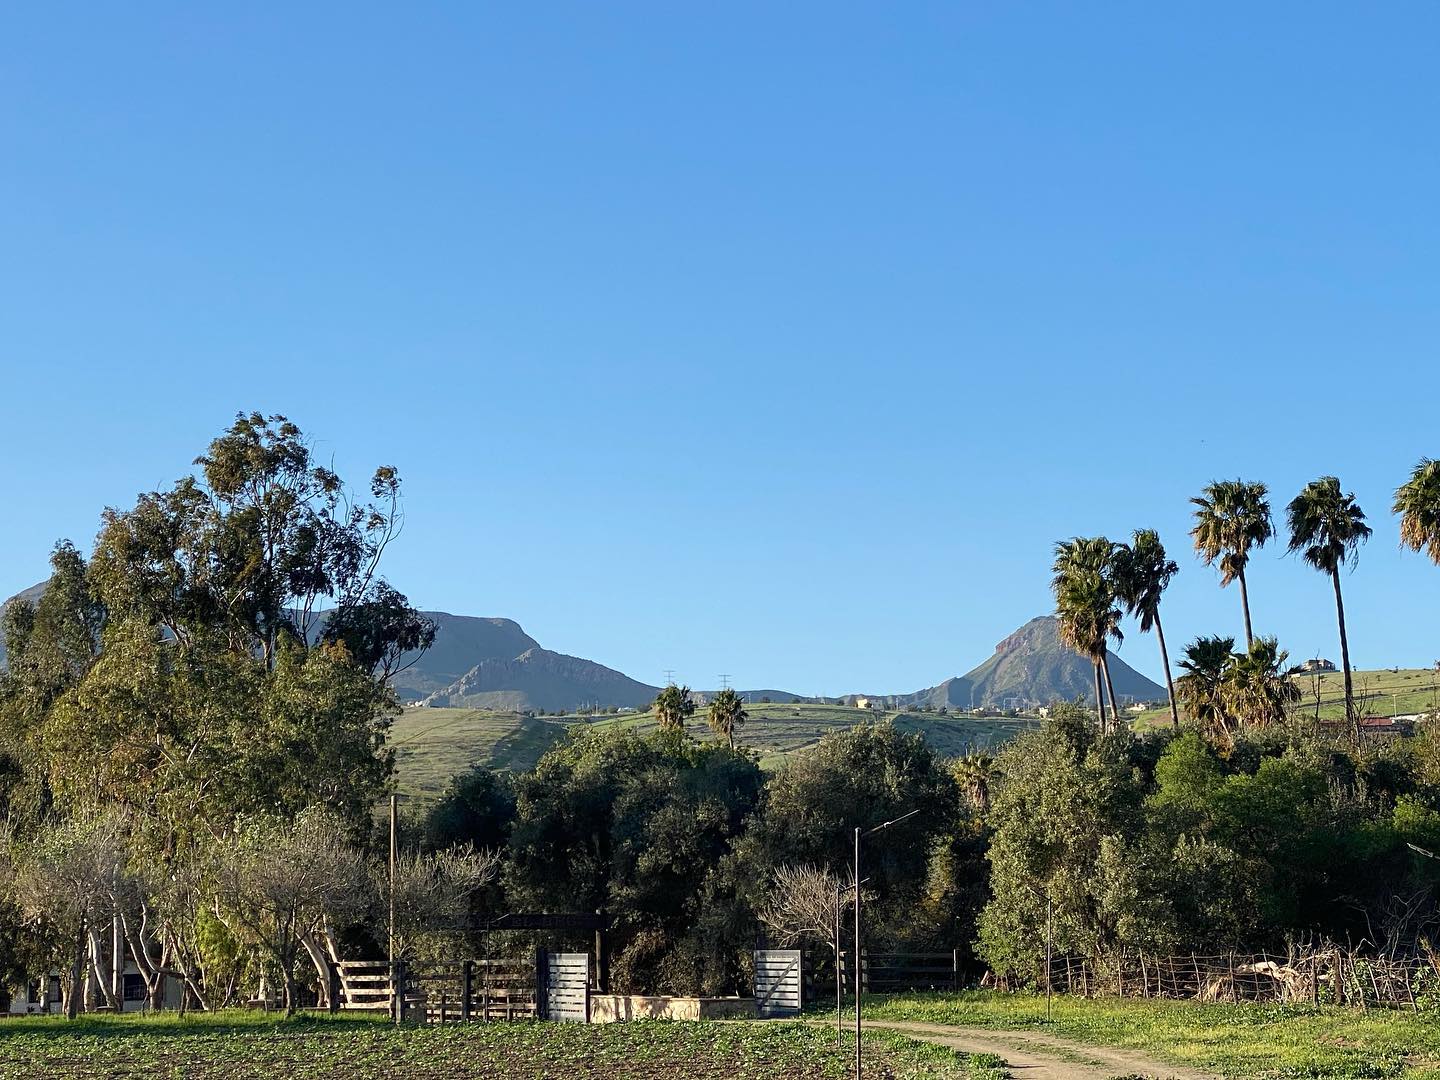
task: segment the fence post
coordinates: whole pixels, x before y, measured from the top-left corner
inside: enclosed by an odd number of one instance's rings
[[[546,984],[546,955],[544,950],[537,948],[535,956],[535,975],[536,1015],[539,1020],[547,1020],[546,996],[545,992]]]
[[[473,961],[468,959],[462,963],[462,995],[460,1020],[462,1024],[469,1023],[471,1016],[471,1000],[473,992]]]
[[[960,984],[960,980],[958,956],[958,948],[952,949],[952,991],[958,991]]]
[[[396,960],[392,968],[392,986],[393,1012],[395,1021],[398,1025],[405,1020],[406,1006],[406,975],[405,970],[406,966],[403,961]]]
[[[330,960],[327,964],[327,993],[329,1010],[331,1014],[337,1014],[340,1010],[341,983],[338,963]]]

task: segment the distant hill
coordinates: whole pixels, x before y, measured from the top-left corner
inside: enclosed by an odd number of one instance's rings
[[[1042,616],[1031,620],[1001,641],[991,657],[964,676],[953,677],[935,686],[901,697],[894,703],[900,707],[911,708],[927,705],[950,708],[993,707],[1033,707],[1059,700],[1094,700],[1094,676],[1089,661],[1060,643],[1055,616]],[[1136,701],[1163,701],[1168,697],[1166,689],[1137,672],[1112,652],[1109,664],[1116,697]]]
[[[446,708],[516,712],[647,707],[660,689],[593,661],[545,649],[514,620],[456,615],[440,611],[428,611],[437,628],[434,645],[424,653],[406,657],[407,665],[392,681],[402,702]],[[1059,643],[1055,617],[1043,616],[1031,620],[999,643],[993,656],[966,674],[909,694],[848,695],[839,699],[851,705],[862,695],[881,707],[898,710],[932,707],[953,710],[977,707],[1036,707],[1056,700],[1093,699],[1093,674],[1088,661]],[[1117,696],[1134,701],[1162,701],[1166,691],[1112,654],[1111,671]],[[817,700],[782,690],[739,690],[746,702],[805,703]],[[34,600],[45,591],[43,582],[18,595]],[[696,690],[701,705],[716,691]],[[0,642],[0,664],[5,660]]]

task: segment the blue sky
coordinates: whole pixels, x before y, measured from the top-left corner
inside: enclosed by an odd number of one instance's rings
[[[39,580],[56,537],[89,544],[101,509],[173,480],[239,409],[285,412],[357,483],[382,461],[407,479],[407,524],[388,575],[421,606],[514,617],[546,646],[596,659],[636,676],[819,692],[912,690],[978,664],[1011,628],[1048,608],[1049,548],[1057,537],[1157,527],[1183,564],[1164,613],[1172,639],[1240,630],[1238,598],[1187,554],[1188,497],[1218,476],[1267,480],[1281,504],[1312,477],[1332,472],[1356,493],[1377,531],[1345,585],[1357,665],[1429,664],[1439,657],[1440,570],[1399,549],[1389,496],[1421,455],[1440,456],[1435,410],[1440,319],[1440,10],[1433,5],[831,4],[239,5],[11,5],[0,18],[0,406],[6,477],[0,596]],[[1327,582],[1277,548],[1261,552],[1251,573],[1255,623],[1300,657],[1338,652]],[[1154,642],[1131,630],[1121,657],[1158,676]]]

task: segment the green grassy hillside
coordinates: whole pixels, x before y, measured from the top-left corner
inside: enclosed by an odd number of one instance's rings
[[[1368,716],[1384,716],[1423,714],[1440,710],[1440,671],[1433,669],[1403,669],[1354,670],[1352,677],[1354,692],[1362,714]],[[1313,718],[1316,714],[1318,690],[1319,715],[1322,720],[1341,721],[1344,717],[1344,696],[1343,675],[1339,671],[1322,675],[1298,675],[1293,677],[1303,699],[1294,708],[1298,717]],[[1168,708],[1146,711],[1134,721],[1135,726],[1142,728],[1171,722]]]
[[[391,732],[391,745],[396,749],[400,792],[425,800],[437,797],[452,777],[475,765],[514,770],[526,770],[575,723],[605,728],[653,730],[656,724],[650,715],[622,714],[617,716],[540,718],[508,713],[464,709],[409,708],[396,720]],[[910,713],[882,713],[836,705],[755,704],[747,707],[749,718],[739,741],[760,754],[763,767],[775,768],[787,754],[813,745],[824,735],[867,720],[891,719],[901,731],[920,732],[937,753],[953,757],[973,748],[994,748],[1035,722],[1021,719],[983,718]],[[691,731],[698,738],[710,737],[701,710],[691,722]]]

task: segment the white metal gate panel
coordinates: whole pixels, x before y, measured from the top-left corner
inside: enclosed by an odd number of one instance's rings
[[[758,950],[754,953],[755,973],[755,996],[758,1014],[763,1017],[788,1016],[801,1012],[803,983],[802,954],[801,950]]]
[[[538,972],[538,998],[542,1007],[541,1019],[586,1023],[589,1019],[589,981],[590,959],[588,953],[551,953],[541,952]]]

